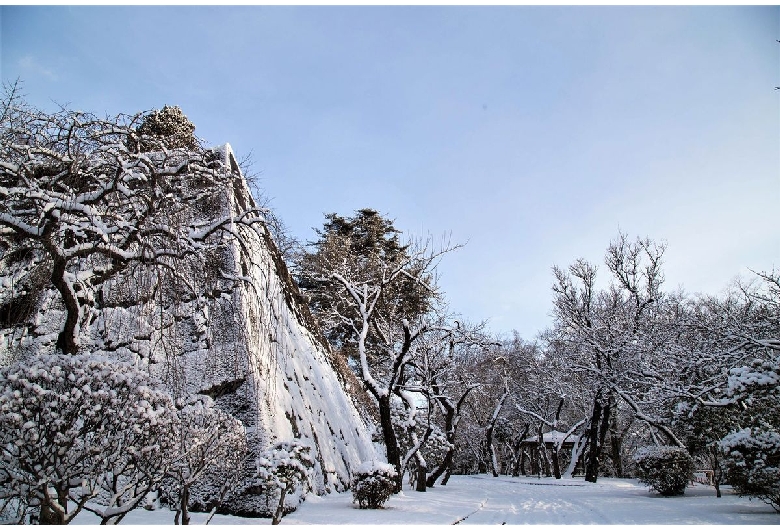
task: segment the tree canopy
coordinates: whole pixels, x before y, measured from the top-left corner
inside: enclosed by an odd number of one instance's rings
[[[234,176],[221,151],[201,148],[190,136],[194,128],[176,106],[159,111],[102,118],[88,113],[63,109],[51,113],[32,108],[11,88],[0,104],[0,262],[13,273],[18,287],[0,294],[0,314],[9,326],[21,324],[37,306],[39,294],[49,287],[56,289],[64,306],[65,318],[55,348],[70,355],[79,352],[79,328],[87,317],[85,309],[100,303],[97,288],[129,267],[163,268],[176,276],[184,259],[201,259],[240,226],[252,226],[262,219],[256,210],[232,212],[226,206]],[[131,144],[142,146],[140,150],[128,149]]]
[[[356,353],[350,343],[353,331],[346,321],[355,316],[355,309],[343,301],[344,286],[327,273],[337,265],[351,273],[356,283],[369,282],[377,284],[396,267],[404,267],[407,271],[392,282],[385,284],[376,304],[376,314],[379,321],[404,318],[413,321],[431,309],[435,296],[432,283],[433,279],[430,271],[423,272],[420,263],[411,260],[411,245],[400,243],[400,231],[395,228],[392,221],[372,209],[365,208],[355,212],[354,216],[346,217],[333,213],[327,214],[322,229],[317,229],[318,239],[310,244],[311,251],[303,252],[296,261],[294,268],[300,287],[310,300],[310,307],[320,323],[332,345],[354,357]],[[367,340],[373,344],[378,338],[374,335]]]

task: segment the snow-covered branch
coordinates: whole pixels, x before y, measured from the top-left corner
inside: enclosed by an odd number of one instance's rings
[[[14,252],[32,250],[45,252],[53,265],[49,284],[60,292],[67,315],[56,345],[61,352],[76,354],[79,347],[77,332],[84,313],[80,304],[104,283],[133,263],[149,268],[164,267],[176,274],[176,263],[202,256],[231,238],[240,242],[237,226],[253,227],[263,221],[260,209],[227,207],[234,193],[234,174],[217,152],[201,148],[188,138],[145,136],[137,126],[143,115],[99,119],[89,114],[64,110],[49,114],[21,105],[13,113],[6,113],[0,129],[3,139],[0,157],[0,240]],[[100,273],[82,277],[78,283],[79,293],[75,294],[69,277],[86,264]],[[214,220],[214,210],[223,213]]]

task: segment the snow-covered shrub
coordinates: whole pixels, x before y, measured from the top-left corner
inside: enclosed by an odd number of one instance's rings
[[[171,434],[177,422],[176,410],[169,395],[153,386],[146,374],[127,364],[91,356],[40,355],[0,369],[0,505],[8,501],[23,521],[37,511],[40,523],[57,524],[69,523],[82,509],[93,511],[105,522],[118,522],[126,512],[137,506],[149,491],[156,487],[172,457]]]
[[[176,509],[175,520],[178,524],[180,515],[183,524],[189,524],[189,509],[202,510],[216,510],[226,496],[239,485],[239,478],[246,453],[246,433],[243,425],[239,420],[215,407],[212,399],[202,394],[178,401],[180,421],[180,427],[173,436],[180,453],[168,472],[168,479],[164,482],[163,494],[169,504]]]
[[[353,502],[357,502],[360,509],[380,509],[393,493],[395,486],[397,474],[394,468],[389,464],[373,462],[364,462],[352,471],[352,480],[351,487],[353,494]]]
[[[294,506],[297,506],[311,489],[311,471],[314,465],[314,461],[311,455],[311,448],[298,442],[279,442],[273,447],[263,452],[256,461],[256,473],[251,486],[256,490],[262,491],[266,498],[266,507],[272,518],[272,525],[279,524],[283,515],[295,509],[285,508],[285,500],[288,495],[296,495]]]
[[[738,494],[758,498],[771,505],[776,511],[780,512],[780,436],[778,432],[764,429],[755,428],[743,430],[729,434],[721,442],[721,446],[725,454],[724,461],[727,471],[728,481]]]
[[[673,446],[640,447],[634,456],[638,478],[641,482],[646,484],[663,496],[669,496],[682,495],[688,482],[692,477],[694,468],[692,459],[685,448]]]
[[[733,368],[729,372],[727,395],[737,398],[751,401],[752,396],[758,394],[763,394],[780,395],[780,360],[776,359],[770,360],[762,360],[756,359],[748,366]]]
[[[721,441],[720,446],[725,454],[724,459],[728,481],[739,494],[761,499],[780,511],[780,433],[777,428],[780,423],[780,359],[755,360],[750,365],[732,369],[729,373],[727,397],[739,406],[741,424],[750,426],[728,434]]]

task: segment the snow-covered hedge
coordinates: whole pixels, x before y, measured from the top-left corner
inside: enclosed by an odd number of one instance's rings
[[[172,400],[167,393],[154,387],[146,374],[129,365],[94,356],[40,355],[0,369],[0,508],[5,507],[3,516],[8,520],[25,521],[40,515],[40,523],[68,523],[83,509],[93,511],[105,522],[118,522],[126,512],[138,505],[148,492],[156,488],[175,453],[173,433],[177,424],[177,414]]]
[[[634,456],[638,477],[642,483],[646,484],[663,496],[669,496],[682,495],[688,482],[692,477],[694,466],[693,460],[685,448],[673,446],[640,447]]]
[[[180,501],[185,520],[187,504],[199,500],[205,508],[217,506],[235,481],[245,455],[245,430],[239,421],[215,408],[210,398],[203,396],[189,397],[176,406],[168,393],[157,386],[149,376],[131,365],[97,356],[39,355],[0,370],[0,522],[38,522],[50,524],[67,524],[83,510],[93,512],[105,523],[116,524],[151,492],[160,488],[168,500]]]
[[[780,512],[780,436],[778,432],[767,429],[754,428],[743,430],[729,434],[721,442],[721,447],[725,453],[724,464],[727,470],[728,481],[738,494],[758,498],[771,505],[776,511]]]
[[[360,509],[376,509],[381,508],[393,492],[397,475],[395,469],[388,464],[373,462],[364,462],[353,470],[351,487],[353,494],[353,502],[357,502]]]

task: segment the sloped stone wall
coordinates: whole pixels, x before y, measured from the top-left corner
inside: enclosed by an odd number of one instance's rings
[[[265,224],[257,224],[254,229],[237,226],[241,240],[226,240],[221,247],[180,265],[189,282],[167,282],[164,270],[134,270],[105,284],[96,296],[100,299],[85,309],[80,338],[82,350],[133,362],[161,378],[175,396],[191,393],[209,394],[223,409],[240,419],[247,429],[250,449],[255,454],[279,441],[297,440],[310,445],[316,458],[315,489],[319,494],[348,488],[350,469],[362,461],[378,458],[367,425],[345,388],[351,376],[337,363],[294,284]],[[0,362],[9,362],[16,356],[52,351],[65,314],[55,292],[49,289],[38,298],[38,311],[27,324],[0,331]],[[239,172],[229,145],[220,149],[231,172],[226,179],[225,194],[212,200],[215,218],[255,207],[245,181]],[[249,493],[232,501],[236,512],[254,513],[258,504]],[[235,278],[229,280],[219,277],[217,264],[234,272]],[[247,461],[247,474],[254,469],[252,461]]]

